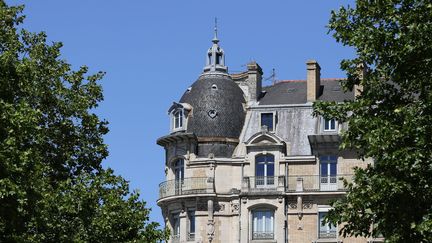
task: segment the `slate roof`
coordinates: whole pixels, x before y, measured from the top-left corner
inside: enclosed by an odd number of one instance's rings
[[[243,108],[245,101],[243,97],[243,92],[237,84],[232,80],[230,76],[221,74],[203,74],[183,95],[180,100],[181,103],[188,103],[193,107],[192,114],[189,118],[187,128],[187,132],[194,133],[198,137],[221,137],[238,139],[245,119],[245,112]]]
[[[263,97],[259,100],[259,105],[269,105],[292,104],[303,104],[307,102],[307,85],[306,80],[282,80],[270,86],[263,87]],[[347,92],[343,92],[343,89],[338,82],[345,79],[338,79],[321,79],[321,91],[318,100],[329,101],[334,101],[341,102],[354,99],[354,91]]]

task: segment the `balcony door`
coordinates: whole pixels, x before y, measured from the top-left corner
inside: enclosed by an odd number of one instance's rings
[[[268,155],[258,155],[255,160],[256,162],[255,184],[256,187],[273,187],[275,182],[274,181],[274,156],[270,154],[266,154]]]
[[[337,186],[337,157],[335,156],[321,156],[320,159],[320,189],[323,191],[333,191],[338,189]]]
[[[177,195],[181,194],[182,188],[182,186],[184,182],[184,161],[183,159],[179,159],[175,161],[174,168],[175,179],[174,183],[175,189],[175,194]]]

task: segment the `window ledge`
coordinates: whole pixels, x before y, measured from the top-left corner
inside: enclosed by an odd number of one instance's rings
[[[252,243],[277,243],[277,241],[273,239],[271,240],[251,240]]]
[[[327,239],[318,239],[315,241],[313,242],[316,243],[342,243],[342,240],[334,238],[331,238]]]

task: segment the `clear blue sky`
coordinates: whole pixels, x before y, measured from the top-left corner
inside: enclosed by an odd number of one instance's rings
[[[270,75],[272,68],[276,69],[277,79],[306,79],[306,59],[315,59],[321,64],[323,78],[346,77],[339,67],[340,60],[354,56],[353,50],[338,43],[327,33],[326,25],[330,16],[330,11],[350,2],[338,0],[326,1],[309,0],[295,1],[278,0],[268,1],[251,0],[247,1],[161,0],[134,0],[124,1],[102,0],[85,0],[63,1],[54,0],[32,1],[8,1],[9,4],[25,4],[25,28],[35,32],[45,31],[51,41],[63,41],[62,57],[74,66],[88,65],[92,73],[101,70],[107,73],[102,83],[105,99],[96,110],[98,114],[109,121],[110,133],[105,137],[110,153],[104,164],[130,181],[131,188],[139,189],[142,197],[152,209],[151,220],[163,223],[160,211],[156,204],[159,183],[164,180],[164,150],[156,144],[156,139],[170,132],[167,110],[173,101],[178,101],[185,89],[196,80],[204,66],[206,50],[210,47],[213,34],[214,17],[218,17],[220,43],[226,54],[226,62],[231,71],[244,70],[244,65],[251,60],[256,60],[263,69],[265,78]]]

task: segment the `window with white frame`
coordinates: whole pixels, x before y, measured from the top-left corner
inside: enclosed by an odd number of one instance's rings
[[[187,240],[190,241],[194,241],[195,239],[195,210],[193,209],[189,209],[187,214],[188,222],[188,231]]]
[[[322,191],[333,191],[338,189],[337,181],[337,156],[332,155],[328,155],[326,156],[320,156],[320,187]]]
[[[252,239],[255,240],[263,240],[274,239],[274,210],[268,209],[257,209],[252,211]]]
[[[272,113],[261,113],[260,116],[260,123],[261,127],[266,126],[268,131],[273,131],[274,129],[274,114]]]
[[[179,213],[173,213],[172,216],[172,241],[175,242],[179,242],[180,238],[180,217]]]
[[[176,109],[172,114],[172,126],[173,130],[178,130],[183,128],[184,118],[183,109]]]
[[[274,155],[270,154],[265,154],[267,155],[259,155],[255,157],[256,168],[255,175],[255,186],[258,187],[269,187],[274,186],[275,182],[274,181]]]
[[[336,119],[332,118],[333,119],[329,119],[323,118],[323,131],[326,132],[332,132],[337,131],[337,123]]]
[[[333,225],[330,223],[324,223],[324,218],[327,214],[327,211],[323,212],[319,212],[319,224],[318,228],[319,236],[320,239],[327,239],[336,238],[337,234],[337,230],[335,225]]]

